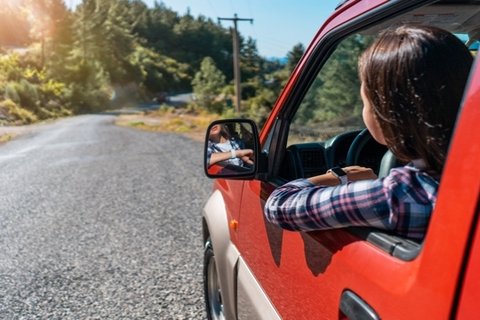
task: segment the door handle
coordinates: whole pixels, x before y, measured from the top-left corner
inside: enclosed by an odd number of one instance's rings
[[[340,302],[340,319],[345,320],[380,320],[380,318],[377,314],[366,302],[353,292],[349,290],[345,290],[342,294]]]

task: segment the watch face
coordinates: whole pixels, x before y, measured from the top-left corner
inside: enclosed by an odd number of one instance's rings
[[[342,177],[340,176],[345,176],[346,174],[346,173],[342,168],[338,167],[335,167],[331,168],[331,171],[335,173],[337,176]]]

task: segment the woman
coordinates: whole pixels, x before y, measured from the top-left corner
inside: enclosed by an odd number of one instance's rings
[[[438,185],[464,88],[473,59],[465,45],[449,32],[434,27],[420,26],[402,26],[384,32],[363,54],[359,62],[359,72],[363,105],[362,115],[366,126],[376,141],[387,146],[399,160],[407,162],[405,166],[393,169],[386,178],[378,179],[371,169],[355,166],[333,169],[322,175],[290,182],[276,189],[270,196],[265,205],[265,217],[271,222],[286,229],[308,231],[357,226],[369,226],[391,231],[403,236],[418,240],[423,238],[432,211],[436,201]]]
[[[231,137],[231,135],[227,127],[220,124],[216,124],[211,127],[209,133],[207,156],[207,162],[208,166],[218,163],[225,165],[229,164],[242,167],[246,165],[252,165],[253,161],[249,158],[253,155],[253,150],[249,149],[243,149],[243,143]]]

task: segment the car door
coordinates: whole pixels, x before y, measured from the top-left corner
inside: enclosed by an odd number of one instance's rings
[[[479,154],[470,141],[478,141],[479,133],[472,125],[472,117],[479,117],[469,99],[476,99],[478,108],[479,69],[478,62],[475,70],[476,80],[471,83],[449,156],[442,180],[437,203],[427,235],[423,243],[417,243],[380,233],[347,229],[313,232],[291,232],[280,229],[268,223],[263,217],[263,207],[268,196],[275,187],[292,178],[279,166],[278,172],[265,181],[253,180],[245,183],[238,232],[238,247],[253,279],[258,282],[282,318],[287,319],[336,319],[350,316],[349,312],[363,313],[366,318],[407,319],[441,319],[450,317],[456,296],[457,278],[461,272],[461,265],[471,225],[474,220],[479,178],[478,169],[473,178],[469,172],[458,172],[457,165],[476,167],[474,158]],[[288,142],[279,142],[275,155],[280,157],[270,161],[270,165],[276,161],[286,163],[290,146],[303,148],[304,141],[298,142],[298,134],[294,135],[295,119],[313,117],[307,112],[302,115],[302,106],[312,105],[308,98],[325,83],[322,73],[334,74],[329,68],[329,62],[339,64],[339,73],[345,65],[339,60],[332,60],[340,47],[351,44],[344,42],[366,34],[352,34],[341,42],[334,45],[327,43],[328,37],[318,42],[310,52],[317,50],[330,58],[325,63],[321,63],[323,57],[307,57],[303,59],[295,85],[287,88],[286,103],[279,107],[289,109],[288,102],[299,106],[294,118],[288,119],[288,112],[280,109],[274,122],[280,127],[285,120],[289,121]],[[329,144],[309,145],[323,156],[315,160],[326,162],[315,169],[320,170],[329,164],[331,157],[328,150]],[[310,73],[319,62],[323,67],[313,78],[301,73]],[[353,28],[350,25],[336,30],[336,35]],[[385,12],[395,12],[394,4],[388,4]],[[359,106],[353,105],[351,115],[358,115]],[[464,130],[469,130],[477,139],[470,140]],[[303,86],[309,87],[305,93],[295,93]],[[352,131],[360,128],[358,123],[353,122]],[[328,114],[316,114],[320,118],[328,119]],[[356,103],[354,97],[345,103]],[[238,310],[249,306],[239,304]],[[272,136],[273,145],[278,137]],[[352,91],[358,91],[359,87],[352,87]],[[366,38],[356,40],[368,42]],[[295,96],[301,97],[296,103]],[[349,47],[352,52],[357,49]]]

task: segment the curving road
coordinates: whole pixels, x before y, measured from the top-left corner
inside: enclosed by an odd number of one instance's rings
[[[0,147],[0,319],[204,319],[202,276],[201,209],[211,188],[211,182],[204,177],[202,169],[202,144],[177,135],[145,132],[113,125],[115,117],[110,115],[89,115],[65,119],[39,128]]]

